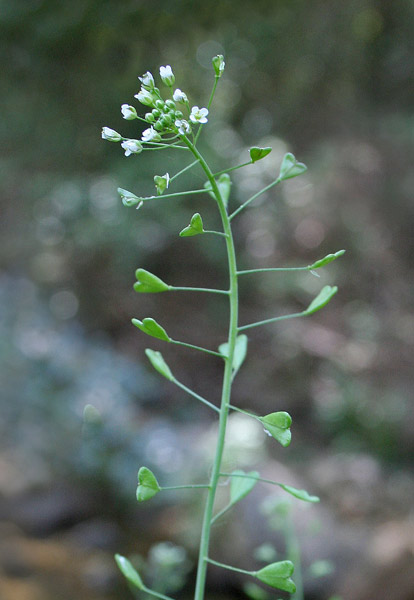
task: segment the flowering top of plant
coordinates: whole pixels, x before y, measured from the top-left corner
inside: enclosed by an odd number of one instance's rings
[[[191,135],[195,138],[193,130],[193,126],[201,126],[207,123],[208,108],[191,107],[186,93],[179,88],[173,89],[175,77],[170,64],[159,68],[161,82],[168,88],[168,92],[172,97],[164,98],[157,86],[153,74],[148,71],[138,78],[141,84],[141,88],[134,96],[141,104],[152,109],[143,116],[139,116],[135,107],[125,103],[121,106],[122,117],[126,120],[138,120],[146,124],[147,128],[142,131],[140,140],[124,137],[116,131],[108,127],[102,127],[102,139],[114,142],[120,142],[126,156],[138,154],[147,149],[156,150],[172,144],[187,136]],[[217,74],[216,78],[220,77],[224,69],[224,61],[222,56],[213,58],[213,66]]]

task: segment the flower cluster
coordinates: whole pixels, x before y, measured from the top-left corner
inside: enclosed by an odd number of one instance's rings
[[[191,135],[193,126],[207,123],[208,109],[196,106],[190,107],[187,94],[178,88],[174,89],[175,77],[170,65],[160,66],[160,77],[162,81],[170,90],[172,98],[164,100],[158,87],[156,87],[153,75],[148,71],[138,78],[141,84],[140,91],[133,96],[144,106],[148,107],[152,110],[146,113],[143,118],[137,115],[137,110],[129,104],[122,104],[121,109],[122,116],[126,120],[138,119],[150,125],[141,133],[141,140],[125,138],[115,130],[103,126],[102,133],[103,139],[115,142],[120,142],[126,156],[141,153],[146,144],[156,145],[162,142],[167,143],[173,141],[178,137]],[[170,137],[162,139],[162,135],[169,135]],[[188,113],[186,119],[182,110]],[[176,105],[182,105],[181,110]]]

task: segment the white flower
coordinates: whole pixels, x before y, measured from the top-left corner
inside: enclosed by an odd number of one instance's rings
[[[177,88],[174,92],[173,94],[173,98],[175,102],[186,103],[188,103],[188,99],[186,94],[184,92]]]
[[[190,133],[191,133],[191,127],[189,123],[185,120],[176,120],[175,122],[175,126],[177,127],[180,134],[183,135]]]
[[[143,142],[160,141],[161,137],[159,133],[152,127],[149,128],[145,130],[144,130],[142,134],[142,138],[141,138]]]
[[[145,89],[141,89],[139,93],[133,96],[138,99],[139,102],[147,106],[154,107],[155,107],[155,102],[156,98],[154,97],[152,93]]]
[[[171,68],[172,67],[168,65],[166,66],[161,66],[160,69],[160,75],[162,80],[164,84],[171,87],[174,83],[175,81],[175,77]]]
[[[103,126],[101,135],[102,139],[107,140],[114,142],[119,142],[122,138],[122,137],[119,133],[112,129],[108,127],[104,127]]]
[[[158,195],[161,195],[169,186],[170,177],[168,173],[167,173],[163,176],[154,176],[154,181],[157,191]]]
[[[190,119],[193,123],[203,123],[201,124],[207,123],[208,119],[207,118],[208,112],[209,112],[207,108],[203,108],[199,109],[198,106],[194,106],[191,110]]]
[[[132,120],[137,118],[137,113],[135,108],[134,107],[127,104],[123,104],[121,107],[121,112],[123,116],[124,119],[128,120]]]
[[[138,154],[143,151],[142,150],[142,145],[140,141],[138,140],[133,139],[129,139],[124,141],[120,144],[125,151],[125,156],[129,156],[132,154]]]
[[[151,91],[154,89],[155,85],[154,79],[152,74],[148,71],[144,73],[142,77],[138,77],[138,78],[141,82],[142,86],[145,90]]]

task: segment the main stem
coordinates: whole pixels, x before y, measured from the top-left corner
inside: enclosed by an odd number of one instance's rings
[[[183,141],[198,160],[210,183],[216,199],[221,218],[226,241],[229,272],[229,294],[230,314],[228,338],[228,355],[225,361],[220,410],[218,436],[215,455],[204,513],[199,550],[199,555],[194,600],[203,600],[205,591],[211,524],[216,493],[220,475],[220,470],[224,448],[227,421],[229,412],[232,378],[232,368],[238,324],[238,291],[237,270],[235,250],[231,227],[225,205],[211,170],[206,162],[195,146],[184,136]]]

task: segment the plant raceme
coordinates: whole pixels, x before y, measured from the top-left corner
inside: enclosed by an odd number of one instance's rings
[[[218,414],[218,426],[216,450],[209,480],[203,485],[189,484],[167,487],[160,485],[155,474],[143,465],[138,472],[137,501],[143,502],[166,490],[200,488],[206,494],[204,514],[201,530],[194,600],[204,600],[207,569],[210,565],[243,573],[271,587],[291,593],[295,592],[292,561],[286,560],[272,563],[257,571],[248,571],[217,562],[210,555],[210,539],[211,527],[222,515],[247,496],[259,482],[277,486],[289,495],[305,502],[319,502],[318,497],[286,484],[262,478],[257,471],[246,473],[241,470],[226,473],[222,471],[222,462],[229,411],[241,412],[260,422],[265,432],[285,448],[290,444],[292,418],[283,410],[264,415],[257,415],[230,403],[232,383],[247,356],[248,338],[244,332],[248,329],[286,319],[308,316],[323,308],[337,292],[336,286],[325,286],[306,308],[294,314],[277,316],[240,326],[238,316],[239,305],[238,286],[239,278],[251,274],[285,271],[316,271],[340,257],[344,250],[326,256],[305,267],[273,267],[238,271],[231,221],[263,193],[286,180],[299,176],[308,169],[289,152],[282,160],[277,178],[230,212],[228,208],[232,183],[229,173],[262,160],[273,150],[269,147],[252,147],[249,152],[250,160],[214,174],[199,149],[197,144],[202,128],[208,123],[209,113],[216,89],[225,67],[224,56],[218,55],[211,60],[215,76],[211,94],[206,107],[191,106],[187,93],[175,86],[175,77],[170,65],[160,67],[160,78],[167,91],[161,93],[152,74],[148,72],[138,78],[142,87],[134,97],[148,110],[142,118],[134,107],[124,103],[120,108],[124,119],[137,121],[144,124],[139,139],[124,138],[120,133],[108,127],[102,128],[102,139],[119,143],[128,157],[140,154],[148,150],[166,149],[183,151],[183,156],[190,155],[193,159],[172,177],[168,173],[154,176],[155,195],[144,197],[122,188],[117,189],[124,205],[139,208],[159,198],[178,198],[188,195],[207,194],[214,199],[221,218],[222,231],[206,229],[201,215],[195,211],[189,222],[179,233],[180,238],[209,234],[218,236],[225,240],[230,285],[227,290],[202,288],[180,287],[169,284],[143,268],[137,268],[134,288],[137,293],[151,293],[197,291],[201,293],[223,294],[228,297],[230,312],[227,340],[216,351],[172,339],[164,328],[151,317],[133,318],[132,323],[144,334],[171,344],[182,345],[220,358],[224,364],[224,370],[221,399],[217,404],[201,396],[183,384],[175,377],[161,353],[148,348],[145,352],[153,368],[162,376]],[[147,587],[130,561],[122,556],[116,555],[117,564],[131,586],[150,595],[168,600],[167,596]],[[207,179],[204,186],[196,190],[166,192],[180,175],[193,168],[199,168]],[[214,510],[218,485],[230,481],[228,505],[219,511]]]

